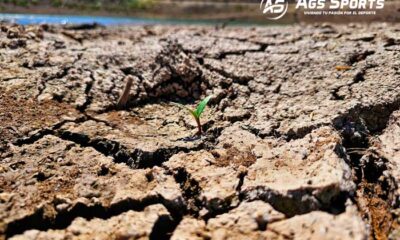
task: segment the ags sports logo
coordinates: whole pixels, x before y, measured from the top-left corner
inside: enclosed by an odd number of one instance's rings
[[[263,13],[268,19],[275,20],[279,19],[284,16],[288,9],[288,1],[286,0],[261,0],[260,7]]]
[[[384,9],[385,0],[296,0],[295,11],[302,9],[305,14],[312,15],[365,15],[370,13],[375,14],[375,10]],[[289,4],[289,0],[261,0],[260,7],[263,13],[268,19],[272,20],[276,20],[281,18],[285,15],[288,10]]]

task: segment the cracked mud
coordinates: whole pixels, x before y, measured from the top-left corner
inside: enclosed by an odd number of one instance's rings
[[[0,35],[0,239],[321,239],[400,239],[400,24],[305,25],[273,27],[151,26],[105,28],[97,25],[90,29],[56,26],[21,26],[1,23]],[[204,135],[195,138],[196,124],[186,112],[171,103],[175,101],[193,108],[200,99],[212,95],[211,100],[202,118]],[[128,79],[132,84],[124,107],[117,106]]]

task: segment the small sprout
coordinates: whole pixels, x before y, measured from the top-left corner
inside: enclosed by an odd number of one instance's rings
[[[126,81],[126,84],[124,89],[118,101],[117,105],[117,109],[121,109],[125,108],[127,103],[129,99],[129,94],[133,81],[134,80],[132,76],[128,75],[124,80]]]
[[[190,113],[194,118],[197,124],[198,130],[197,135],[202,135],[202,126],[200,121],[200,117],[204,110],[207,104],[211,98],[211,96],[208,96],[200,102],[195,110],[193,110],[183,105],[175,103],[175,105],[181,108],[188,110]]]
[[[351,66],[341,65],[337,66],[335,66],[335,69],[339,71],[344,71],[352,69],[351,68]]]

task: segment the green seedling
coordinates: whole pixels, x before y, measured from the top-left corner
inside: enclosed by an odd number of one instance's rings
[[[190,112],[190,113],[194,118],[197,124],[198,130],[197,135],[202,135],[202,127],[200,119],[200,117],[204,110],[207,104],[211,98],[211,96],[208,96],[200,102],[195,110],[193,110],[183,105],[175,103],[178,107],[185,109]]]

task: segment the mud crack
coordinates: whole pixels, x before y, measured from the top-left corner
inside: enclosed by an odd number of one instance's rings
[[[391,212],[392,208],[392,195],[393,189],[389,186],[393,186],[393,180],[386,173],[388,160],[379,155],[371,144],[374,140],[374,135],[377,134],[385,128],[392,112],[390,109],[379,124],[374,126],[378,126],[371,129],[371,125],[367,125],[366,122],[361,119],[355,122],[348,120],[343,129],[342,128],[343,144],[346,150],[348,164],[352,168],[353,180],[357,187],[355,196],[351,196],[353,201],[357,204],[358,208],[366,222],[371,226],[369,235],[371,239],[387,239],[390,232],[393,220],[394,220]]]
[[[201,145],[193,149],[189,149],[184,147],[159,148],[154,151],[147,151],[139,149],[129,149],[119,142],[112,140],[104,138],[98,138],[90,139],[87,135],[80,133],[76,133],[68,131],[59,131],[54,134],[64,140],[71,141],[78,144],[83,147],[92,147],[96,150],[104,155],[113,157],[115,163],[124,163],[134,169],[150,168],[154,166],[160,166],[164,162],[168,160],[171,156],[179,152],[184,152],[200,150],[203,146]]]
[[[121,214],[130,210],[138,211],[142,211],[147,207],[152,205],[161,204],[168,209],[172,217],[161,215],[154,226],[151,235],[151,239],[161,239],[157,237],[169,236],[178,224],[182,217],[181,209],[174,204],[176,203],[171,203],[159,195],[157,196],[151,196],[139,201],[129,198],[116,203],[107,207],[100,205],[102,204],[87,205],[83,203],[78,203],[72,208],[67,211],[58,213],[55,217],[52,217],[51,209],[45,207],[41,207],[36,210],[34,214],[9,223],[5,235],[7,239],[15,235],[20,234],[28,230],[34,229],[44,231],[51,229],[64,229],[70,225],[74,219],[80,217],[89,220],[95,218],[104,219],[104,220]],[[58,204],[56,199],[51,202],[55,205]]]

